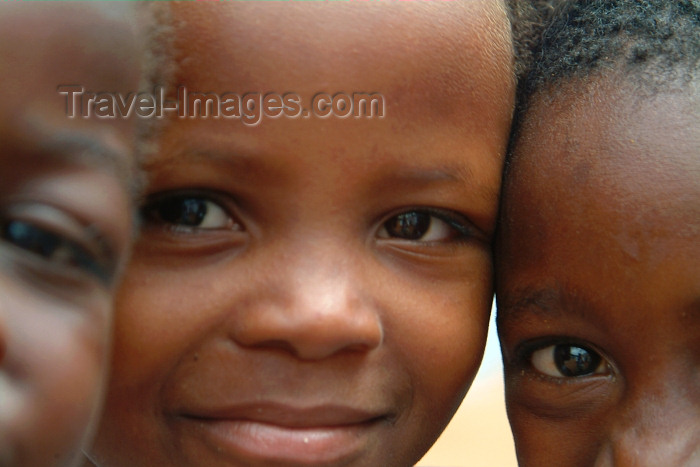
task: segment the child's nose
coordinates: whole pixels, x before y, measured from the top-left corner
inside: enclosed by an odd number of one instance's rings
[[[243,347],[276,348],[289,352],[302,360],[320,360],[341,352],[367,352],[378,347],[383,339],[382,323],[377,309],[368,297],[362,297],[360,282],[347,272],[320,267],[316,269],[287,270],[282,277],[268,279],[266,287],[248,299],[237,312],[233,339]]]
[[[614,416],[622,420],[609,433],[608,440],[599,452],[595,467],[651,467],[666,466],[681,467],[700,466],[700,411],[693,401],[697,402],[697,394],[689,398],[692,392],[692,384],[680,386],[662,393],[655,391],[648,391],[623,404]]]

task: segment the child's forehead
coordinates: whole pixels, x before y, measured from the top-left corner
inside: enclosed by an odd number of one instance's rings
[[[588,245],[619,244],[621,252],[627,249],[635,250],[638,242],[660,245],[662,238],[684,240],[697,231],[697,221],[700,217],[700,186],[697,182],[700,171],[700,161],[697,157],[700,141],[697,130],[700,120],[698,97],[691,92],[666,92],[640,98],[639,92],[619,86],[586,87],[579,82],[550,94],[536,97],[525,118],[505,180],[501,236],[508,239],[501,243],[506,250],[518,235],[540,238],[549,235],[547,242],[566,242],[577,235],[586,236]],[[513,253],[516,262],[525,264],[539,253],[535,250]]]
[[[391,37],[416,47],[415,38],[429,36],[440,36],[446,33],[459,33],[457,29],[471,29],[474,33],[485,34],[492,39],[497,35],[510,30],[504,6],[498,1],[476,1],[468,2],[439,1],[435,2],[369,2],[365,3],[345,2],[341,3],[325,2],[289,2],[273,4],[262,2],[242,2],[226,5],[207,5],[189,6],[185,4],[172,5],[176,26],[186,28],[191,25],[203,34],[217,34],[231,38],[248,38],[246,46],[255,47],[255,41],[275,42],[280,40],[313,46],[318,43],[324,43],[332,47],[335,41],[346,39],[361,43],[374,42],[378,37],[392,42]],[[214,48],[219,44],[208,44],[209,48]],[[187,20],[185,24],[177,24],[183,20]],[[471,35],[467,30],[463,37]],[[501,35],[503,41],[509,39]]]
[[[318,3],[292,2],[273,4],[261,2],[242,2],[229,5],[205,5],[193,7],[184,4],[174,5],[173,10],[176,20],[188,20],[182,27],[192,26],[203,35],[214,34],[231,39],[237,39],[232,44],[242,43],[245,48],[256,49],[259,43],[285,45],[308,46],[307,52],[316,51],[322,53],[326,50],[350,52],[345,46],[353,44],[361,48],[366,44],[394,46],[401,44],[408,48],[420,48],[423,41],[464,38],[480,35],[482,39],[508,42],[509,37],[503,34],[509,27],[506,13],[500,2],[486,1],[461,2],[439,1],[434,2],[372,2],[364,3],[346,2],[342,3],[322,2]],[[231,44],[199,44],[212,50],[219,46],[231,47]],[[469,48],[469,44],[458,44]]]
[[[61,31],[66,32],[76,38],[85,38],[86,33],[96,36],[100,35],[99,30],[104,34],[111,34],[109,30],[104,31],[105,25],[109,28],[120,27],[126,27],[133,29],[136,18],[136,11],[133,6],[110,3],[96,3],[80,4],[76,2],[59,4],[51,3],[40,3],[32,5],[17,3],[4,6],[0,11],[0,18],[5,30],[11,30],[15,33],[20,32],[25,36],[40,40],[48,36],[60,37]],[[93,45],[89,44],[83,44],[83,50],[87,50]],[[27,30],[28,27],[41,26],[40,28]]]
[[[0,10],[0,61],[2,65],[4,81],[24,81],[24,93],[40,93],[44,87],[33,89],[31,83],[44,79],[52,79],[56,84],[100,85],[105,88],[98,91],[117,89],[126,82],[131,83],[139,73],[141,47],[139,40],[136,16],[133,8],[127,5],[72,4],[68,3],[41,3],[37,4],[16,4],[5,6]]]
[[[514,162],[522,170],[536,171],[545,176],[548,170],[557,171],[567,178],[562,183],[571,183],[571,188],[595,186],[597,182],[622,188],[630,181],[629,189],[634,189],[645,181],[651,182],[661,176],[674,180],[674,184],[661,184],[660,189],[671,191],[677,186],[686,184],[682,181],[699,170],[697,152],[700,147],[700,136],[697,131],[700,120],[699,103],[700,97],[692,86],[649,93],[643,89],[624,84],[611,77],[590,82],[572,81],[553,91],[535,96],[525,117],[519,139],[514,148]]]
[[[401,98],[412,96],[445,96],[436,106],[449,113],[449,102],[466,97],[502,102],[504,107],[512,105],[512,53],[507,15],[498,2],[234,2],[220,5],[178,4],[173,7],[175,23],[178,27],[176,43],[184,79],[214,86],[256,86],[278,91],[280,87],[299,92],[344,91],[386,92],[391,86]],[[322,89],[326,86],[345,85],[348,89]],[[351,89],[362,85],[373,89]]]

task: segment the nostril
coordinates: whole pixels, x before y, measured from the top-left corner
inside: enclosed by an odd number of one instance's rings
[[[280,339],[271,339],[269,340],[259,341],[248,344],[243,344],[244,347],[256,349],[268,349],[279,350],[296,356],[297,352],[295,348],[287,341]]]
[[[357,353],[368,352],[380,346],[383,342],[384,332],[379,313],[373,307],[348,298],[350,294],[344,290],[333,296],[326,294],[324,300],[314,302],[309,296],[315,294],[299,292],[287,298],[283,297],[273,300],[268,297],[266,301],[253,301],[237,307],[236,313],[232,313],[227,327],[230,338],[242,348],[260,350],[274,350],[286,352],[301,360],[321,360],[338,353]]]
[[[230,334],[231,339],[243,348],[258,350],[273,350],[285,352],[301,360],[322,360],[340,352],[344,354],[369,352],[380,345],[383,339],[383,334],[380,324],[363,320],[363,324],[359,326],[344,322],[317,320],[310,322],[306,320],[295,321],[268,315],[266,320],[260,320],[259,314],[255,319],[243,325],[239,320],[238,324]]]
[[[358,344],[353,344],[345,347],[343,350],[346,352],[354,353],[365,352],[372,350],[372,348],[376,347],[377,346],[371,344],[365,343],[356,343]]]
[[[239,340],[239,345],[246,348],[261,350],[277,350],[291,355],[301,360],[314,360],[321,359],[336,353],[362,353],[371,350],[374,346],[366,344],[360,343],[349,345],[335,351],[325,348],[321,348],[317,345],[311,346],[300,345],[298,342],[294,344],[289,341],[281,339],[269,339],[271,340],[258,341],[247,344],[242,344]]]

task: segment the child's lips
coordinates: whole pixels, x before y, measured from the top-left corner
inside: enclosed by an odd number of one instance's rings
[[[392,418],[389,414],[380,410],[365,410],[343,405],[318,405],[307,407],[266,402],[262,403],[245,404],[212,410],[208,409],[185,414],[181,418],[197,424],[188,428],[202,437],[205,444],[222,454],[238,459],[242,463],[269,462],[311,465],[329,465],[349,460],[358,455],[377,435],[376,430]]]

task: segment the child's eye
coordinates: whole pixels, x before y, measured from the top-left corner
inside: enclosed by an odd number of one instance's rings
[[[3,241],[37,256],[55,265],[80,269],[97,277],[107,285],[111,282],[114,268],[109,265],[107,261],[101,261],[96,254],[91,253],[88,249],[62,235],[28,221],[18,220],[8,220],[0,223],[0,234]]]
[[[240,225],[217,203],[203,196],[186,194],[182,195],[164,195],[147,204],[142,211],[147,222],[167,224],[178,229],[187,231],[194,230],[219,230],[223,229],[236,230],[240,229]]]
[[[453,218],[457,216],[441,212],[437,213],[425,210],[411,210],[392,216],[383,223],[377,235],[380,238],[392,238],[424,242],[442,242],[473,235],[466,222]]]
[[[548,376],[557,378],[568,377],[576,377],[589,376],[595,374],[604,374],[607,370],[606,360],[596,352],[583,346],[570,344],[559,344],[548,346],[535,351],[531,354],[530,359],[531,364],[534,369]]]

